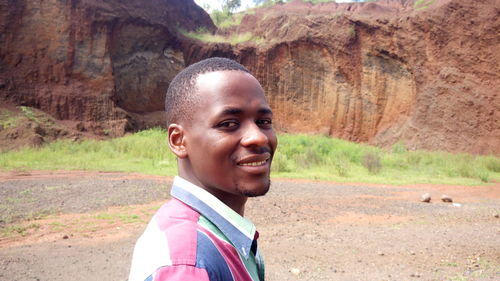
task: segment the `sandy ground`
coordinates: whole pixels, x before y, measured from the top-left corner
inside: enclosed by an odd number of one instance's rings
[[[427,185],[395,186],[280,180],[274,180],[271,191],[264,197],[248,200],[246,215],[257,225],[260,235],[260,245],[266,261],[266,281],[295,280],[500,280],[500,184],[472,187]],[[0,280],[126,280],[133,246],[154,211],[167,200],[171,178],[117,173],[77,172],[20,172],[16,173],[0,173]],[[431,204],[419,202],[421,194],[429,192],[432,196]],[[455,204],[440,202],[441,194],[451,195]]]

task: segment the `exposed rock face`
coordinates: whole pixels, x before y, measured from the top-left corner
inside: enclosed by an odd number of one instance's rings
[[[208,44],[185,38],[178,32],[179,28],[190,30],[202,27],[215,32],[215,27],[206,13],[189,0],[145,0],[129,1],[107,0],[38,1],[32,0],[0,0],[0,100],[39,108],[59,119],[78,121],[78,128],[98,133],[105,130],[113,135],[162,123],[163,95],[172,77],[185,66],[210,56],[223,56],[236,59],[249,68],[261,82],[276,114],[277,129],[286,132],[321,133],[350,140],[386,146],[402,141],[409,149],[418,148],[500,154],[500,103],[499,90],[500,8],[497,0],[446,0],[424,1],[420,7],[410,0],[380,0],[375,2],[351,4],[332,3],[315,5],[298,1],[257,10],[243,18],[241,25],[220,33],[251,32],[265,43],[249,42],[235,46],[227,44]]]
[[[257,76],[262,83],[278,116],[279,128],[284,131],[322,133],[341,138],[388,146],[400,141],[411,149],[418,148],[500,154],[500,99],[498,95],[500,79],[499,59],[500,38],[497,34],[500,27],[500,8],[497,1],[433,1],[432,6],[417,10],[413,9],[413,1],[380,1],[362,4],[324,4],[315,6],[298,1],[248,16],[243,21],[240,31],[252,31],[270,43],[257,47],[236,49],[235,53]]]
[[[48,0],[44,1],[30,0],[0,0],[0,99],[14,104],[32,106],[50,113],[58,119],[80,121],[80,129],[96,131],[110,130],[117,135],[138,125],[140,115],[132,113],[149,113],[162,110],[164,102],[163,94],[171,78],[185,66],[180,43],[177,36],[178,28],[193,30],[201,26],[211,30],[216,30],[208,15],[191,1],[175,0],[138,0],[134,1],[102,0]]]

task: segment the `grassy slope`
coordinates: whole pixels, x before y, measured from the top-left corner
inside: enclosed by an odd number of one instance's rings
[[[465,154],[454,154],[442,152],[408,151],[400,144],[393,146],[390,151],[370,146],[358,144],[322,136],[290,135],[280,135],[278,150],[273,161],[273,177],[318,179],[342,182],[358,182],[395,184],[436,183],[472,185],[500,180],[500,158],[492,156],[476,156]],[[166,131],[159,129],[151,129],[124,137],[103,141],[88,140],[80,142],[60,141],[49,144],[40,149],[32,148],[0,153],[0,170],[51,170],[56,169],[81,170],[119,171],[172,176],[176,174],[176,161],[166,145]]]

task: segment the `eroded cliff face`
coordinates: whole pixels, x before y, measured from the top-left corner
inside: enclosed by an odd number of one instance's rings
[[[75,128],[100,134],[120,135],[125,132],[162,124],[164,93],[174,75],[187,65],[208,57],[221,56],[232,58],[247,66],[262,83],[276,116],[276,127],[280,132],[317,133],[385,146],[401,142],[411,149],[426,149],[500,154],[500,99],[498,95],[500,76],[499,66],[500,52],[500,6],[497,0],[436,0],[417,7],[412,0],[380,0],[375,2],[351,4],[334,3],[314,5],[298,1],[256,10],[244,17],[240,25],[218,33],[250,32],[264,40],[246,42],[235,46],[219,43],[204,43],[186,38],[179,33],[179,29],[194,30],[201,27],[215,32],[215,27],[205,12],[188,0],[95,1],[90,0],[70,1],[0,0],[0,99],[11,103],[36,107],[59,119],[72,121]]]
[[[83,0],[47,0],[43,1],[29,0],[1,0],[0,5],[0,98],[5,102],[35,107],[49,113],[58,119],[76,121],[79,130],[116,135],[141,127],[141,117],[145,112],[160,117],[164,102],[163,94],[169,82],[185,65],[181,45],[177,35],[179,29],[194,30],[201,26],[209,30],[216,29],[208,15],[191,1],[173,0],[147,0],[129,1],[107,0],[103,1]],[[161,117],[155,123],[162,123]]]
[[[243,20],[241,31],[250,30],[271,42],[257,47],[236,49],[235,53],[240,60],[255,73],[266,91],[277,116],[279,130],[290,132],[321,133],[350,140],[388,146],[401,141],[410,149],[426,149],[500,154],[500,137],[499,58],[500,39],[496,32],[500,27],[500,7],[496,1],[435,1],[433,5],[424,9],[414,10],[412,1],[393,1],[390,9],[379,6],[379,2],[356,6],[353,12],[338,4],[325,5],[321,8],[298,2],[290,4],[290,11],[275,9],[271,12],[258,12]]]
[[[356,141],[369,141],[380,131],[407,117],[415,100],[416,90],[413,75],[401,61],[380,53],[374,54],[361,52],[355,37],[346,42],[353,53],[352,55],[342,53],[327,46],[312,44],[308,42],[301,42],[289,44],[282,44],[263,54],[244,57],[243,61],[261,81],[277,116],[278,128],[283,131],[296,132],[319,133]]]

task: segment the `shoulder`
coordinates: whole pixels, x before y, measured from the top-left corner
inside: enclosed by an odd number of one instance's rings
[[[161,207],[153,217],[143,233],[135,245],[130,274],[130,280],[145,280],[152,273],[160,269],[167,271],[164,267],[172,267],[172,269],[182,265],[193,267],[196,265],[197,233],[197,222],[200,215],[196,211],[176,199],[172,199]]]

